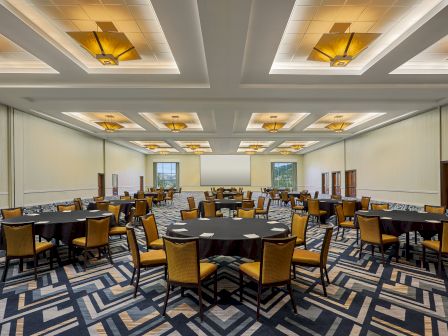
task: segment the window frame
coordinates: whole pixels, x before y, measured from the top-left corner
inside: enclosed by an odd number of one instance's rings
[[[345,196],[355,198],[357,193],[357,171],[354,169],[350,169],[352,170],[346,170],[345,173]],[[350,174],[354,174],[353,179],[348,178]],[[350,184],[349,181],[353,181],[353,185]]]
[[[332,195],[336,195],[341,196],[341,171],[333,171],[331,177],[331,189]],[[333,177],[335,176],[336,178]],[[335,182],[336,180],[336,184]]]
[[[296,162],[274,161],[276,162],[271,162],[271,186],[275,188],[288,188],[291,190],[296,190],[297,188],[297,162]],[[276,164],[291,164],[293,168],[292,177],[292,185],[290,186],[285,186],[275,185],[275,176]]]
[[[158,161],[160,162],[153,162],[153,177],[154,187],[157,188],[161,187],[164,188],[170,187],[172,186],[164,183],[162,184],[164,185],[159,185],[158,170],[158,165],[169,164],[173,165],[174,163],[175,171],[175,185],[171,187],[179,188],[179,179],[180,171],[179,162],[164,162]],[[169,173],[162,172],[162,174],[167,174]]]
[[[322,184],[321,189],[321,193],[324,194],[329,194],[330,190],[330,176],[329,172],[325,172],[321,174],[322,178],[321,181]]]

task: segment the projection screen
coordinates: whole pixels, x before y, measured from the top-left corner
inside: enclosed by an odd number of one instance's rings
[[[250,156],[248,155],[201,155],[200,159],[201,181],[201,186],[247,186],[251,184],[251,178],[250,171],[251,173]]]

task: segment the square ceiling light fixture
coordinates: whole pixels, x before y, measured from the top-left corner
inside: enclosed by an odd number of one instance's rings
[[[144,128],[134,122],[123,114],[119,112],[61,112],[65,115],[69,116],[93,127],[103,130],[108,133],[112,133],[116,131],[144,131]]]
[[[310,114],[308,113],[298,113],[294,112],[292,113],[286,112],[288,113],[280,112],[276,113],[272,112],[265,113],[252,113],[252,114],[246,129],[248,131],[267,131],[271,133],[275,133],[279,131],[289,131],[294,127],[307,116]]]
[[[196,112],[143,112],[139,113],[142,117],[159,130],[162,131],[169,131],[173,132],[188,131],[186,132],[195,131],[203,131],[202,125]]]
[[[306,128],[305,131],[332,131],[337,133],[341,133],[345,131],[370,121],[383,115],[386,113],[368,113],[336,112],[332,112],[327,114],[319,119],[315,122]]]
[[[156,140],[158,141],[148,140],[138,140],[136,141],[130,141],[130,143],[132,143],[138,146],[146,149],[152,154],[157,154],[164,155],[172,153],[178,153],[178,150],[174,148],[164,141]]]

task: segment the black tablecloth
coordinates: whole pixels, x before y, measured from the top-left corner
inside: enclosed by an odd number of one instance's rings
[[[215,209],[218,210],[225,208],[227,208],[231,210],[236,210],[237,208],[242,206],[242,201],[239,201],[231,199],[223,199],[221,200],[215,200]],[[203,201],[200,201],[198,207],[201,217],[204,217],[204,208]]]
[[[309,194],[304,194],[300,191],[289,191],[288,194],[288,196],[301,197],[299,196],[304,195],[306,196],[311,194],[307,193]]]
[[[214,233],[214,236],[210,238],[201,238],[199,244],[200,257],[203,258],[218,255],[239,256],[251,259],[259,259],[261,251],[261,238],[277,237],[285,237],[289,234],[289,230],[287,226],[279,223],[273,224],[268,224],[269,221],[262,219],[243,219],[237,220],[230,218],[212,218],[208,220],[203,220],[197,219],[184,221],[185,225],[170,225],[167,229],[167,235],[175,237],[198,237],[203,233]],[[257,234],[260,238],[250,239],[245,237],[244,234]],[[182,229],[184,228],[189,231],[183,232],[174,232],[173,229]],[[270,230],[273,228],[284,228],[282,232]]]
[[[46,212],[38,214],[34,216],[26,215],[2,221],[2,222],[10,224],[35,221],[35,233],[43,237],[48,240],[56,239],[68,245],[75,238],[85,236],[85,224],[86,218],[101,217],[109,214],[111,226],[115,226],[116,225],[114,216],[108,212],[93,210],[84,210],[82,211],[60,212]],[[1,238],[0,241],[0,249],[4,249],[3,231],[0,231]],[[39,223],[42,222],[48,222],[49,223]]]
[[[223,197],[228,198],[233,198],[234,196],[238,194],[238,192],[225,192],[227,191],[223,192]],[[213,193],[216,197],[217,193],[217,192],[213,192]]]
[[[113,205],[120,205],[120,212],[122,212],[125,216],[126,223],[128,220],[131,207],[135,206],[135,200],[110,200],[110,204]],[[97,209],[96,204],[95,202],[90,202],[87,207],[87,210],[93,210]]]
[[[320,210],[324,210],[328,213],[327,214],[323,216],[321,216],[321,220],[323,224],[329,217],[335,215],[335,205],[340,204],[342,204],[342,200],[328,199],[319,199],[319,206]],[[360,201],[356,201],[355,208],[355,210],[358,210],[362,208],[361,203]],[[304,206],[306,211],[308,211],[308,206],[307,201],[304,201]],[[350,201],[352,200],[348,200],[346,201]]]

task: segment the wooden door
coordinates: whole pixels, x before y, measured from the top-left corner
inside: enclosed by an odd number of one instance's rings
[[[341,173],[339,172],[332,172],[332,195],[341,195],[341,183],[340,185],[341,177]]]
[[[102,173],[98,173],[98,196],[103,197],[105,196],[105,175]]]
[[[350,170],[345,172],[345,181],[346,185],[345,194],[346,197],[356,197],[356,170]]]
[[[447,206],[448,208],[448,161],[443,161],[445,162],[441,162],[441,205],[443,206]]]
[[[140,176],[140,191],[142,191],[143,193],[144,189],[144,176]]]

